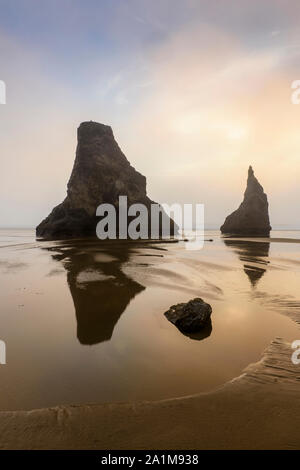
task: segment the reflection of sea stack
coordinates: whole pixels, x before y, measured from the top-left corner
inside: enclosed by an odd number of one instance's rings
[[[226,234],[244,236],[269,236],[271,228],[269,219],[268,208],[268,203],[267,196],[264,192],[262,187],[254,175],[252,167],[250,165],[248,172],[247,188],[244,194],[244,199],[238,209],[228,216],[220,229],[222,233]]]
[[[270,243],[268,242],[250,242],[242,240],[238,240],[224,239],[225,245],[233,248],[238,255],[240,260],[244,263],[244,271],[247,275],[253,287],[255,287],[266,271],[266,268],[269,262],[268,259]]]
[[[36,230],[37,236],[49,239],[71,237],[96,236],[96,225],[99,220],[96,216],[96,208],[103,203],[112,204],[118,210],[119,196],[127,196],[129,205],[136,203],[142,203],[149,209],[151,202],[146,193],[146,178],[132,167],[116,142],[111,127],[91,121],[82,123],[78,129],[78,142],[74,166],[67,187],[67,196],[64,201],[53,209],[49,216],[40,223]],[[171,234],[177,227],[171,219]],[[168,216],[164,212],[164,217]]]
[[[97,241],[88,241],[80,240],[75,242],[66,242],[62,245],[57,245],[53,247],[46,247],[47,251],[54,251],[53,258],[62,262],[67,272],[67,279],[74,304],[77,322],[77,337],[81,344],[90,345],[100,343],[111,339],[115,326],[123,312],[134,297],[145,289],[142,285],[129,278],[121,269],[123,263],[128,261],[135,245],[124,242],[109,243],[105,245],[105,251],[101,251],[104,247]]]

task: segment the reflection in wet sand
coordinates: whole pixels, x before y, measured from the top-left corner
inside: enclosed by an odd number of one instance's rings
[[[111,339],[115,325],[130,302],[137,294],[146,288],[125,275],[121,268],[123,263],[129,260],[134,244],[120,243],[106,244],[104,254],[98,241],[88,242],[78,241],[47,248],[47,250],[56,252],[52,255],[55,260],[61,261],[67,272],[67,279],[75,308],[77,323],[77,337],[81,344],[91,345]]]
[[[210,319],[206,326],[200,331],[196,333],[182,333],[184,334],[190,338],[190,339],[199,341],[203,340],[211,335],[212,331],[212,323],[211,319]]]
[[[231,247],[235,253],[239,256],[239,258],[244,264],[244,271],[247,275],[253,287],[255,287],[266,271],[266,268],[269,262],[268,260],[270,243],[266,242],[252,242],[241,240],[237,240],[223,239],[225,245]]]
[[[123,242],[104,243],[97,240],[73,240],[53,242],[35,242],[1,249],[0,281],[2,338],[9,346],[9,357],[6,366],[0,369],[4,393],[0,394],[0,409],[5,410],[38,408],[66,404],[158,400],[210,391],[239,376],[245,367],[261,358],[262,351],[278,336],[291,342],[298,338],[299,328],[290,318],[299,319],[299,288],[300,266],[294,262],[300,258],[300,244],[273,244],[268,257],[268,245],[239,245],[228,248],[216,233],[214,244],[206,244],[203,250],[191,252],[181,243]],[[212,327],[193,338],[184,335],[167,320],[163,314],[170,306],[199,296],[212,305]],[[244,274],[244,264],[265,269],[269,258],[273,266],[254,290]],[[19,262],[24,263],[24,269],[15,269]]]
[[[67,272],[67,279],[75,308],[77,323],[77,336],[80,343],[86,345],[91,345],[110,340],[115,326],[121,315],[134,297],[146,288],[140,283],[135,281],[122,270],[122,265],[130,261],[132,267],[149,267],[147,272],[151,273],[151,266],[147,263],[137,263],[132,260],[133,255],[137,256],[148,256],[160,258],[164,255],[137,253],[144,246],[140,243],[113,241],[104,245],[96,241],[88,241],[81,240],[64,242],[46,249],[52,252],[53,259],[62,263]],[[186,335],[191,339],[199,341],[209,337],[212,332],[212,322],[199,333]],[[155,276],[161,275],[166,276],[168,280],[185,280],[185,277],[171,271],[155,268]],[[161,279],[158,284],[163,285]]]

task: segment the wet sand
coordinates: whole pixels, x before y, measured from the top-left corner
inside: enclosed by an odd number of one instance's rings
[[[0,412],[1,449],[178,449],[300,449],[300,425],[299,366],[290,365],[290,346],[278,338],[267,349],[261,361],[248,367],[240,377],[213,392],[189,397],[153,402],[141,402],[132,404],[117,404],[66,406],[23,412]]]
[[[10,344],[8,365],[1,368],[2,410],[9,409],[19,411],[0,411],[0,448],[41,449],[123,449],[300,448],[300,367],[291,363],[291,341],[299,339],[300,305],[298,288],[300,278],[299,243],[272,243],[272,239],[222,239],[215,237],[200,253],[189,252],[179,243],[144,247],[133,245],[128,249],[105,246],[105,250],[86,243],[31,243],[25,240],[13,247],[14,239],[4,240],[0,252],[0,269],[3,281],[1,319],[4,330],[15,342],[16,354]],[[200,295],[213,305],[213,328],[208,337],[196,342],[184,336],[165,320],[163,313],[169,305]],[[25,289],[20,291],[20,281],[25,279],[26,268],[31,278]],[[73,331],[74,313],[77,325],[77,336]],[[3,248],[8,240],[11,249]],[[16,374],[23,368],[25,374]]]

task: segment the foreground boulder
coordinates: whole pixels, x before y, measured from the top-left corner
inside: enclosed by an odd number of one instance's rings
[[[180,303],[176,305],[171,306],[169,310],[165,314],[166,318],[172,323],[181,331],[185,333],[195,333],[199,332],[204,328],[208,327],[211,323],[210,318],[212,311],[211,306],[205,302],[200,298],[196,298],[186,303]]]
[[[271,228],[269,219],[267,195],[264,192],[263,188],[254,175],[252,167],[250,165],[248,172],[247,188],[244,194],[244,199],[239,208],[227,217],[220,229],[223,234],[242,236],[269,236]]]
[[[96,208],[103,203],[108,203],[114,205],[118,218],[119,202],[119,196],[127,196],[128,206],[134,203],[142,203],[147,207],[149,215],[152,202],[146,194],[146,178],[132,167],[115,140],[111,127],[92,121],[81,123],[77,132],[78,142],[73,170],[67,186],[67,195],[64,201],[53,209],[49,216],[40,223],[36,229],[37,238],[56,239],[70,237],[96,236],[96,226],[100,219],[96,215]],[[177,225],[162,211],[161,218],[165,217],[170,223],[170,234],[177,233]],[[151,226],[149,217],[149,234]]]

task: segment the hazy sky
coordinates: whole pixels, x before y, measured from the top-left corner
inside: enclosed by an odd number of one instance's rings
[[[149,197],[160,202],[205,203],[207,225],[221,225],[225,216],[237,207],[242,200],[249,163],[253,165],[256,175],[269,196],[271,223],[275,228],[282,224],[300,227],[299,209],[300,199],[300,105],[291,104],[291,83],[300,77],[300,0],[8,0],[0,0],[0,78],[7,84],[7,105],[0,105],[0,226],[35,226],[65,197],[67,181],[73,165],[76,142],[76,129],[81,121],[92,120],[111,125],[118,143],[133,166],[146,176]]]

